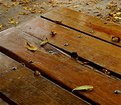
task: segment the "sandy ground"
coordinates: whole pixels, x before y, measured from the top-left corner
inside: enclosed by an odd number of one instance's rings
[[[118,24],[121,24],[121,0],[0,0],[0,31],[4,30],[11,27],[16,26],[28,20],[37,17],[35,16],[40,16],[40,14],[44,13],[53,8],[58,7],[67,7],[75,10],[81,12],[94,16],[95,16],[98,18],[105,19],[105,20],[114,22]],[[0,105],[7,105],[1,98],[0,100]]]
[[[55,7],[67,7],[75,10],[81,12],[86,13],[90,15],[96,16],[96,17],[110,21],[112,21],[121,24],[121,6],[121,0],[0,0],[0,31],[1,31],[10,27],[18,25],[23,22],[40,15],[42,13],[44,13],[51,9]],[[120,18],[116,18],[112,17],[114,16],[116,12],[120,12],[120,13],[118,13],[120,16]]]

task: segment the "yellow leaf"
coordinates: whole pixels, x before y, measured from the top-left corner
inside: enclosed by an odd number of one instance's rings
[[[93,86],[89,85],[85,85],[83,86],[79,86],[73,89],[72,92],[75,91],[79,90],[78,91],[80,90],[81,91],[88,91],[93,90]]]
[[[15,25],[19,23],[13,18],[12,18],[10,19],[9,20],[9,24],[14,24]]]
[[[37,50],[37,47],[34,46],[30,43],[26,42],[26,48],[31,51],[33,51],[33,52]]]
[[[46,39],[42,41],[40,45],[43,46],[47,44],[48,43],[48,39],[46,37]]]
[[[121,17],[115,17],[113,18],[121,20]]]
[[[36,9],[33,9],[29,12],[34,13],[38,12],[37,11]]]
[[[20,12],[19,15],[28,15],[28,13],[24,12]]]
[[[31,11],[33,9],[31,8],[26,6],[22,8],[25,10],[27,10]]]
[[[2,23],[1,25],[0,23],[0,29],[4,28],[3,27]]]

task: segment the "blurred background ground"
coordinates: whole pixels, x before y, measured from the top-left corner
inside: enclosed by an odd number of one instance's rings
[[[80,12],[85,13],[90,15],[95,16],[98,18],[107,20],[108,21],[114,22],[118,24],[121,24],[121,0],[0,0],[0,31],[4,30],[11,27],[16,26],[26,21],[36,17],[36,16],[40,16],[41,14],[46,12],[51,9],[57,7],[67,7]],[[7,103],[5,103],[0,97],[0,105],[7,105]]]
[[[4,30],[10,27],[18,25],[23,22],[40,15],[42,13],[44,13],[53,8],[58,7],[67,7],[75,10],[81,12],[86,13],[90,15],[95,16],[99,18],[104,19],[108,21],[112,21],[121,24],[121,0],[0,0],[0,31]],[[120,16],[119,18],[117,17],[116,12],[118,12],[118,16]]]

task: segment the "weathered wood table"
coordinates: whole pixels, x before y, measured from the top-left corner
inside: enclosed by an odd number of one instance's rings
[[[90,16],[65,8],[57,8],[43,15],[25,23],[20,25],[17,27],[8,29],[0,33],[0,97],[11,105],[17,104],[22,105],[91,105],[121,105],[121,39],[121,26],[98,19],[94,17]],[[72,88],[73,89],[78,86],[82,86],[85,85],[89,85],[93,86],[93,91],[76,91],[72,92]]]

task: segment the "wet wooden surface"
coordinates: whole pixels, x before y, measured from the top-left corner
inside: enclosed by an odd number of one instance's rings
[[[34,72],[21,64],[12,59],[1,53],[0,54],[0,88],[0,92],[5,95],[17,104],[22,105],[73,105],[90,105],[88,104],[72,94],[66,91],[60,87],[43,77],[41,74],[37,76],[38,75],[34,75]],[[16,68],[16,70],[13,70],[13,68]]]
[[[59,25],[44,19],[40,18],[36,18],[29,22],[19,27],[17,28],[19,28],[25,32],[34,36],[41,39],[41,40],[45,40],[47,38],[49,42],[50,43],[69,52],[77,52],[78,55],[84,58],[101,66],[105,68],[118,74],[121,74],[121,54],[120,55],[121,49],[117,46],[115,46],[109,43],[107,43],[103,41],[87,35],[70,29],[65,28],[67,27],[59,26]],[[54,35],[53,37],[51,34],[52,31],[56,33],[55,37]]]
[[[114,92],[115,90],[120,88],[121,84],[121,81],[100,73],[95,71],[94,69],[88,68],[78,63],[73,59],[65,55],[58,53],[57,54],[55,49],[55,54],[50,54],[46,49],[46,48],[41,47],[40,44],[41,40],[40,40],[25,33],[20,30],[15,29],[13,32],[3,35],[5,36],[0,37],[0,42],[1,48],[0,46],[1,51],[13,58],[19,61],[24,63],[30,67],[36,69],[40,71],[42,75],[46,75],[45,76],[50,78],[56,82],[57,83],[65,87],[70,91],[77,86],[82,85],[90,85],[94,86],[94,91],[90,92],[76,92],[81,96],[83,96],[97,104],[101,104],[106,105],[106,104],[111,105],[117,104],[120,102],[121,98],[119,95],[114,94]],[[30,42],[34,45],[38,47],[38,50],[34,52],[32,52],[26,49],[25,44],[26,42]],[[31,64],[28,63],[30,60],[34,62]],[[9,43],[6,43],[6,41],[9,41]]]
[[[104,26],[102,25],[104,21],[102,20],[97,20],[92,17],[80,14],[71,10],[62,8],[57,11],[53,11],[46,14],[41,17],[36,18],[15,28],[8,29],[0,33],[0,69],[0,92],[10,99],[13,102],[24,105],[73,105],[88,105],[88,103],[95,105],[119,105],[121,102],[121,94],[115,94],[115,90],[120,90],[121,84],[121,74],[120,65],[121,61],[120,48],[120,42],[112,44],[111,43],[108,38],[112,36],[110,32],[114,33],[120,36],[120,30],[120,26],[116,25],[117,24],[108,23]],[[82,86],[83,85],[91,85],[95,88],[91,91],[76,91],[71,93],[72,89],[78,86]],[[87,29],[91,28],[84,18],[90,18],[90,22],[94,23],[93,25],[97,27],[93,29],[99,34],[90,34],[89,36]],[[26,43],[29,43],[38,48],[33,52],[26,48]],[[82,22],[83,33],[76,30],[74,30],[78,27],[80,27],[80,23],[77,24],[75,20]],[[34,76],[34,71],[38,71],[42,74],[38,76]],[[49,42],[42,46],[41,43],[47,38]],[[58,20],[61,19],[62,23]],[[72,54],[76,51],[75,55]],[[83,20],[79,20],[80,17]],[[73,16],[71,16],[73,12]],[[63,11],[63,13],[60,12]]]
[[[63,25],[67,25],[66,26],[74,29],[79,31],[83,33],[89,34],[91,36],[96,37],[103,40],[110,42],[108,43],[113,43],[113,44],[121,46],[121,42],[119,43],[112,42],[111,39],[112,36],[116,36],[121,38],[121,26],[110,22],[104,21],[106,20],[101,20],[92,16],[89,16],[85,14],[81,13],[78,12],[67,8],[65,8],[61,7],[63,8],[58,8],[43,15],[41,16],[47,19],[49,19],[53,21],[61,21]]]

